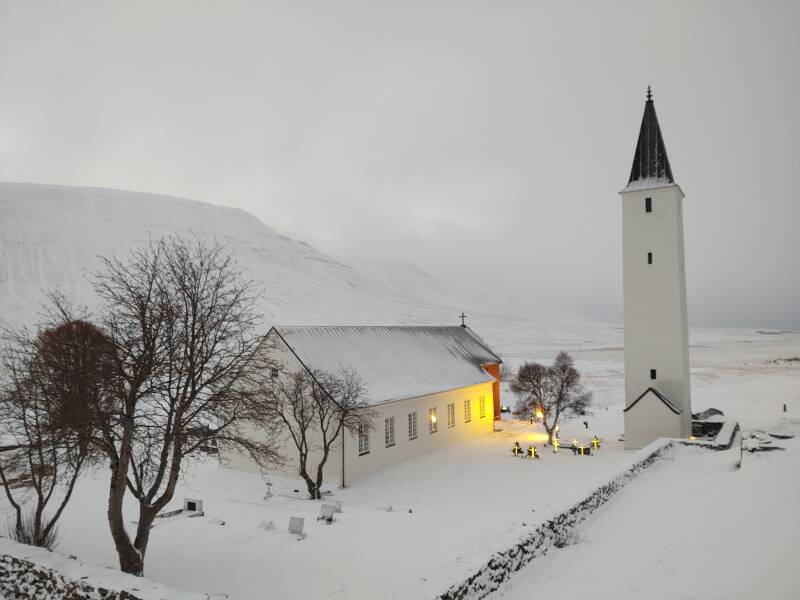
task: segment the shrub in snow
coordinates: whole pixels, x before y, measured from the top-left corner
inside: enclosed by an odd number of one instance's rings
[[[58,529],[56,525],[43,532],[37,526],[35,510],[30,505],[22,508],[19,519],[16,514],[12,515],[8,515],[2,535],[4,537],[25,544],[43,547],[48,549],[52,549],[57,545],[58,539]]]

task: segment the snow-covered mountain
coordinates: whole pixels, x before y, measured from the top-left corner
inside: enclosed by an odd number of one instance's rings
[[[173,232],[213,237],[231,248],[241,269],[261,290],[259,308],[266,324],[457,324],[460,310],[467,310],[472,327],[512,356],[520,340],[527,349],[532,341],[544,348],[603,347],[620,343],[619,330],[605,324],[553,319],[552,315],[540,318],[519,319],[476,305],[456,289],[442,284],[411,263],[361,260],[354,267],[328,256],[309,245],[279,234],[245,211],[162,195],[108,189],[0,182],[0,321],[13,326],[33,324],[49,290],[60,290],[91,311],[97,304],[88,275],[100,267],[99,256],[124,256],[134,248]]]
[[[407,298],[395,300],[392,291],[366,277],[351,267],[329,257],[307,244],[278,234],[245,211],[161,195],[97,188],[82,188],[32,184],[0,183],[0,313],[6,322],[30,321],[47,293],[56,287],[91,309],[95,301],[88,275],[100,267],[99,256],[124,256],[132,249],[171,233],[191,233],[215,238],[232,249],[239,265],[261,290],[260,309],[268,321],[311,323],[372,320],[380,315],[385,322],[406,319],[414,312],[414,318],[442,319],[440,314],[453,312],[430,304],[422,310]]]

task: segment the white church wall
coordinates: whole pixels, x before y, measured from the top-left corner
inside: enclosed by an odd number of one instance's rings
[[[369,474],[414,457],[419,456],[453,442],[465,440],[493,431],[494,409],[492,381],[467,387],[424,396],[375,405],[374,429],[370,433],[370,453],[359,457],[357,436],[348,432],[344,437],[345,465],[345,484],[348,485]],[[270,350],[272,358],[280,364],[283,372],[294,373],[305,368],[280,337],[272,333],[269,338],[274,344]],[[337,443],[329,456],[325,469],[326,489],[338,487],[342,481],[342,457],[341,443]],[[298,470],[297,450],[287,433],[279,439],[279,450],[285,461],[277,471],[296,474]],[[247,455],[234,451],[226,451],[221,454],[222,463],[231,468],[251,472],[260,472],[258,465]],[[384,434],[385,418],[395,416],[395,446],[386,448]],[[417,440],[408,440],[408,413],[417,412]],[[264,430],[252,424],[245,429],[245,434],[253,440],[262,440],[265,435]],[[429,433],[428,408],[437,408],[437,433]],[[310,453],[308,463],[309,473],[314,473],[322,454],[317,450]],[[454,404],[455,422],[454,427],[448,427],[447,404]],[[309,438],[313,448],[321,445],[318,432],[312,431]],[[470,399],[471,421],[465,423],[465,404],[466,399]],[[485,409],[484,418],[480,416],[480,397],[484,397]]]
[[[494,419],[492,382],[472,386],[405,400],[383,403],[374,407],[377,412],[374,429],[370,434],[370,453],[359,457],[357,437],[348,434],[345,444],[346,478],[348,484],[377,471],[437,449],[454,442],[468,440],[494,431]],[[385,418],[395,417],[395,444],[390,447],[385,447]],[[409,439],[408,414],[417,413],[417,439]],[[437,408],[437,432],[430,433],[428,414],[431,408]],[[448,426],[447,407],[450,403],[454,405],[455,419],[453,427]],[[465,400],[470,400],[471,421],[465,422]],[[480,397],[484,398],[485,412],[482,418],[480,412]]]
[[[649,392],[634,405],[624,413],[625,425],[625,449],[641,449],[660,437],[677,438],[684,438],[689,436],[683,434],[681,415],[677,415],[671,410],[653,393]]]
[[[630,405],[643,391],[653,385],[673,402],[683,408],[680,435],[687,438],[691,431],[689,384],[688,331],[685,285],[685,267],[682,219],[682,192],[676,184],[663,187],[623,192],[624,327],[626,391],[626,406]],[[646,212],[644,200],[649,196],[652,200],[652,212]],[[650,369],[656,369],[656,379],[651,379]],[[648,264],[648,253],[652,253],[652,264]]]
[[[268,342],[272,344],[270,351],[270,356],[279,366],[280,371],[283,376],[301,371],[305,369],[297,357],[279,336],[272,331],[268,337]],[[279,453],[283,458],[283,462],[277,470],[288,473],[298,473],[299,465],[296,446],[285,428],[277,440]],[[258,472],[262,470],[248,455],[235,451],[228,451],[221,454],[223,464],[234,469],[250,472]],[[319,449],[321,442],[320,436],[317,430],[311,430],[308,435],[309,442],[312,450],[309,454],[307,465],[308,472],[313,475],[323,455]],[[335,478],[337,482],[341,479],[341,451],[338,445],[331,450],[326,465],[327,481],[331,481]],[[255,424],[250,424],[244,427],[243,433],[252,440],[265,441],[266,434],[264,429],[259,427]]]

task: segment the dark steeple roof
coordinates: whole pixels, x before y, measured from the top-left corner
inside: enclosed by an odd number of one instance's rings
[[[675,183],[673,177],[657,118],[652,97],[650,86],[648,86],[646,103],[629,180],[628,187],[644,188]]]

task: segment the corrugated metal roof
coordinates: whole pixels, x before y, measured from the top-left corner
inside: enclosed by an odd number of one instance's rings
[[[272,330],[277,331],[308,369],[332,372],[345,368],[356,370],[365,386],[367,399],[372,403],[403,399],[494,381],[480,365],[501,363],[501,359],[470,329],[458,326],[337,326],[317,327],[277,326]]]

